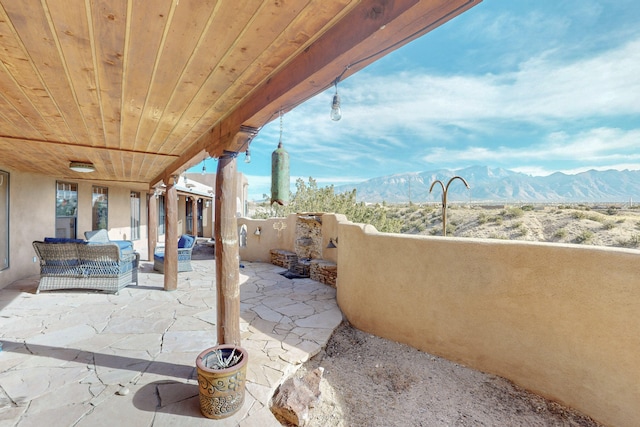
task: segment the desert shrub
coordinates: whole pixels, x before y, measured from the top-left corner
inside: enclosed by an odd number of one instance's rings
[[[574,211],[571,213],[571,217],[574,219],[578,219],[578,220],[587,218],[586,217],[586,215],[584,212],[580,211]]]
[[[589,230],[584,230],[578,236],[577,235],[575,240],[576,242],[577,243],[584,243],[588,241],[593,237],[593,233]]]
[[[285,206],[271,206],[267,203],[263,212],[254,216],[256,218],[282,217],[291,213],[302,212],[315,212],[338,213],[346,215],[348,219],[356,223],[372,224],[379,232],[398,232],[402,226],[402,220],[387,217],[387,210],[378,204],[369,206],[362,202],[356,202],[356,190],[335,194],[333,185],[321,188],[318,187],[316,180],[310,177],[307,183],[299,177],[296,181],[296,192],[290,194],[290,203]]]
[[[524,224],[521,223],[516,227],[521,237],[522,236],[526,236],[529,232],[529,231]]]
[[[508,240],[508,237],[504,235],[493,233],[492,232],[489,236],[489,238],[494,239],[504,240]]]
[[[532,211],[534,210],[534,206],[529,204],[530,205],[525,205],[520,208],[524,211]]]
[[[609,206],[611,207],[608,207],[606,212],[607,212],[608,215],[616,215],[617,211],[618,213],[618,208],[614,206]]]
[[[605,219],[604,217],[598,214],[589,214],[591,215],[587,215],[586,219],[596,222],[599,222],[604,223]]]
[[[605,221],[603,224],[603,229],[608,230],[610,230],[616,227],[616,223],[612,221]]]
[[[455,232],[457,228],[458,227],[454,224],[450,222],[447,222],[446,229],[446,234],[449,235],[453,235]]]
[[[634,248],[640,246],[640,234],[633,234],[627,240],[621,239],[620,238],[617,242],[618,246],[625,247],[629,247]]]
[[[422,223],[422,222],[415,225],[414,228],[418,233],[422,232],[427,229],[426,228],[425,224]]]
[[[482,212],[478,215],[477,220],[478,224],[485,224],[488,220],[487,214],[484,212]]]
[[[561,228],[555,231],[557,232],[554,233],[554,237],[560,239],[565,238],[567,234],[566,230],[563,228]]]
[[[621,224],[625,222],[626,220],[626,218],[620,218],[616,220],[616,223]]]
[[[525,214],[524,213],[523,209],[515,207],[514,207],[507,209],[504,214],[504,217],[509,218],[517,218],[521,217]]]

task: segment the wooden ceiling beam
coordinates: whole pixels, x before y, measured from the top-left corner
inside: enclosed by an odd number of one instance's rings
[[[51,141],[4,136],[0,136],[0,142],[4,142],[8,144],[24,144],[41,147],[42,152],[50,151],[54,147],[65,147],[71,150],[89,150],[97,153],[102,152],[138,154],[160,158],[172,158],[179,159],[179,155],[169,154],[155,153],[131,149],[110,148],[104,147],[99,147],[86,144],[79,144],[56,141]]]
[[[213,157],[218,157],[225,151],[243,151],[246,140],[234,137],[243,125],[258,129],[276,117],[279,110],[288,111],[331,86],[338,76],[345,78],[388,53],[433,29],[475,5],[482,0],[438,0],[430,1],[408,0],[364,0],[349,13],[256,90],[242,103],[201,136],[195,144],[181,155],[161,176],[169,174],[181,169],[187,169],[203,159],[192,160],[194,156],[203,156],[203,150]],[[375,35],[380,31],[380,36]]]

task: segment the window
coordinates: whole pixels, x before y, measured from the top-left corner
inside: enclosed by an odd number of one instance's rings
[[[165,196],[163,195],[159,195],[158,198],[158,235],[164,235],[165,233]]]
[[[60,238],[76,238],[77,228],[77,214],[78,200],[77,183],[56,182],[56,228],[55,237]]]
[[[140,240],[140,192],[131,192],[130,197],[130,204],[131,226],[131,240]]]
[[[9,173],[0,170],[0,271],[9,268],[9,186]]]
[[[108,188],[94,186],[92,190],[92,230],[98,230],[103,229],[108,230]]]

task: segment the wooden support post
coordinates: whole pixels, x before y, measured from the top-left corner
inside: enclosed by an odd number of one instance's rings
[[[179,176],[172,176],[167,182],[165,202],[166,222],[165,247],[164,254],[164,291],[173,291],[177,289],[178,261],[177,257],[178,243],[178,196],[176,187]]]
[[[215,198],[215,237],[217,308],[217,338],[218,344],[228,344],[241,345],[241,340],[239,323],[240,307],[239,274],[239,254],[237,224],[235,214],[236,194],[237,190],[236,181],[236,153],[227,153],[219,158],[217,172]]]
[[[157,245],[158,227],[158,202],[154,192],[149,194],[148,201],[148,207],[147,205],[148,213],[147,224],[148,246],[148,260],[153,262],[153,256]]]
[[[191,209],[192,215],[192,228],[193,236],[197,238],[198,237],[198,205],[197,200],[199,200],[195,197],[191,196],[190,201],[192,205]]]

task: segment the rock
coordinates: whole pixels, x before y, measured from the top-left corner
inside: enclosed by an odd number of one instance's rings
[[[278,387],[271,401],[271,411],[280,422],[285,422],[297,426],[305,426],[309,419],[309,412],[318,402],[320,398],[320,383],[322,379],[324,368],[320,367],[308,373],[302,378],[293,377],[288,379]]]
[[[128,395],[129,391],[130,390],[126,387],[122,386],[116,393],[117,395],[124,396]]]

